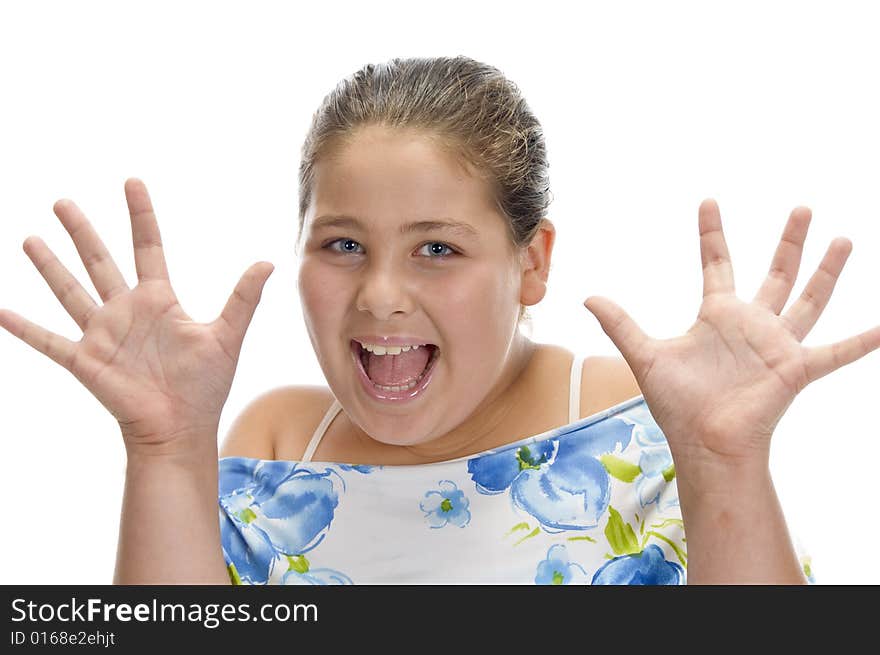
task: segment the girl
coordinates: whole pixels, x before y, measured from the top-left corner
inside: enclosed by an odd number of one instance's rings
[[[624,359],[584,358],[557,346],[533,343],[518,330],[528,307],[544,298],[556,228],[545,216],[550,200],[542,130],[515,86],[493,67],[460,57],[398,60],[365,68],[343,82],[321,103],[303,148],[300,176],[299,290],[308,333],[330,388],[284,387],[258,397],[237,419],[222,448],[218,475],[217,426],[235,371],[241,344],[272,266],[261,261],[246,272],[216,321],[197,325],[185,314],[170,286],[157,224],[146,189],[138,179],[125,182],[139,284],[130,290],[86,218],[71,201],[58,201],[54,210],[72,237],[104,305],[99,307],[39,239],[29,238],[23,248],[85,334],[76,344],[9,312],[0,312],[0,325],[72,372],[119,421],[128,457],[115,582],[120,583],[285,583],[468,582],[656,584],[805,581],[768,471],[770,438],[782,414],[805,385],[879,347],[880,327],[830,346],[808,349],[799,345],[823,311],[852,245],[836,238],[800,298],[782,315],[795,281],[811,212],[804,207],[792,211],[765,283],[750,304],[737,299],[717,205],[707,199],[698,210],[705,295],[695,324],[678,339],[652,340],[612,301],[596,296],[585,301]]]

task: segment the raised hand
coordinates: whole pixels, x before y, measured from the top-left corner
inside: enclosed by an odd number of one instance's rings
[[[124,185],[130,215],[138,284],[131,290],[92,225],[71,200],[58,200],[53,209],[72,239],[103,304],[99,306],[39,237],[26,238],[23,248],[68,313],[84,333],[77,343],[47,330],[8,310],[0,310],[0,326],[71,372],[119,422],[127,448],[171,453],[191,447],[190,436],[216,428],[231,386],[244,336],[261,296],[262,288],[274,268],[267,262],[256,263],[244,273],[219,317],[210,324],[195,323],[183,310],[170,284],[158,225],[147,190],[140,180],[131,178]]]
[[[667,438],[679,473],[683,466],[726,464],[767,467],[771,433],[797,394],[811,382],[858,359],[880,346],[880,326],[833,344],[810,348],[801,344],[825,308],[853,244],[846,239],[833,239],[816,273],[812,276],[798,300],[782,314],[796,279],[811,215],[808,208],[797,208],[791,213],[766,279],[751,303],[742,302],[735,294],[733,271],[716,202],[706,199],[699,208],[699,227],[703,272],[703,299],[695,324],[682,336],[661,341],[647,336],[624,310],[607,298],[592,296],[584,302],[628,363],[640,387],[650,411]]]

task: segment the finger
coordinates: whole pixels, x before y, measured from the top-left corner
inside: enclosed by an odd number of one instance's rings
[[[645,334],[628,314],[618,305],[609,299],[599,296],[592,296],[584,302],[584,306],[595,316],[603,330],[609,337],[628,363],[634,374],[639,375],[650,367],[650,344],[652,339]]]
[[[818,269],[810,279],[798,300],[787,310],[783,316],[790,330],[798,341],[802,341],[816,323],[830,298],[838,278],[852,249],[852,242],[848,239],[842,237],[832,240]]]
[[[723,234],[719,209],[717,204],[714,200],[708,199],[702,202],[699,208],[699,227],[701,254],[703,273],[703,297],[717,293],[734,293],[734,279],[732,266],[726,242]]]
[[[66,369],[70,372],[74,356],[76,343],[41,327],[10,310],[2,309],[0,313],[0,326],[32,347],[45,355]]]
[[[245,333],[249,326],[257,305],[260,300],[265,282],[274,270],[274,266],[266,263],[259,263],[250,267],[243,275],[226,304],[220,316],[214,322],[219,333],[219,337],[226,351],[230,356],[237,357],[242,345]]]
[[[125,280],[103,243],[86,217],[72,200],[62,199],[54,203],[53,210],[71,237],[90,277],[101,299],[105,302],[114,296],[129,289]]]
[[[792,211],[784,229],[780,242],[775,252],[768,275],[755,297],[753,302],[763,305],[778,315],[782,310],[790,295],[798,274],[803,251],[803,247],[811,219],[811,209],[804,207],[798,207]]]
[[[129,178],[124,185],[127,202],[130,213],[136,270],[139,282],[158,279],[169,280],[168,272],[158,224],[148,192],[143,182],[136,178]]]
[[[81,329],[85,331],[90,316],[99,307],[90,295],[41,239],[37,237],[30,237],[23,243],[23,249],[63,306]]]
[[[880,347],[880,326],[877,326],[860,334],[836,343],[809,349],[806,356],[806,368],[809,382],[814,381],[858,359]]]

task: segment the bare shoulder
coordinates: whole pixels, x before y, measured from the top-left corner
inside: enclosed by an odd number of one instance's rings
[[[629,366],[622,357],[604,356],[585,357],[582,368],[580,418],[584,418],[640,395],[641,391]]]
[[[247,405],[235,419],[226,436],[220,451],[220,457],[246,457],[270,460],[284,457],[275,452],[279,437],[283,433],[285,446],[290,446],[287,427],[291,425],[291,421],[307,426],[311,424],[312,414],[322,411],[323,404],[333,401],[328,389],[322,387],[302,385],[290,385],[269,390],[258,396]]]

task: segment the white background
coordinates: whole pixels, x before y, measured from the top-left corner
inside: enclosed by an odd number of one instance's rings
[[[610,8],[559,2],[400,2],[318,3],[140,2],[4,2],[0,16],[0,305],[75,341],[82,335],[21,249],[28,235],[39,235],[98,300],[72,242],[50,208],[61,197],[73,198],[90,218],[131,286],[136,280],[123,184],[130,175],[145,180],[157,212],[172,282],[185,310],[198,322],[215,319],[245,268],[262,259],[275,265],[248,333],[221,423],[221,439],[240,410],[259,393],[286,384],[325,384],[305,332],[296,285],[297,172],[301,145],[313,111],[338,81],[366,64],[404,56],[466,55],[496,66],[517,83],[545,129],[554,199],[549,216],[559,230],[548,294],[533,310],[533,339],[590,354],[619,354],[582,303],[592,293],[613,298],[653,337],[674,337],[692,325],[702,293],[696,208],[707,196],[718,200],[741,299],[751,299],[761,284],[791,208],[804,204],[814,211],[794,301],[835,236],[849,237],[855,246],[826,312],[803,343],[816,346],[849,337],[880,322],[876,282],[880,279],[878,73],[880,42],[869,3],[616,3]],[[3,491],[0,583],[110,583],[113,571],[126,456],[115,420],[72,375],[4,330],[0,330]],[[880,583],[880,570],[870,565],[880,532],[875,511],[880,429],[868,411],[876,401],[880,354],[876,352],[808,386],[787,410],[774,438],[770,465],[791,527],[809,549],[819,583]]]

